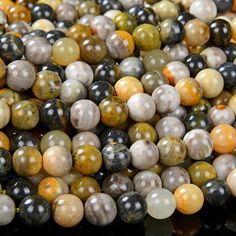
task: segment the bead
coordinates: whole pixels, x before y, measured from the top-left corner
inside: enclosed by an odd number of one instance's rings
[[[182,121],[183,121],[187,113],[187,111],[185,107],[180,105],[181,106],[177,107],[175,111],[168,113],[164,114],[167,116],[175,117],[181,120]]]
[[[104,165],[107,171],[108,170],[110,172],[119,172],[127,168],[130,163],[131,159],[131,155],[132,151],[122,144],[118,143],[109,143],[111,144],[107,144],[102,150],[102,153]]]
[[[117,29],[119,30],[123,30],[131,34],[132,34],[134,30],[137,26],[137,22],[135,17],[127,12],[121,12],[116,15],[113,20]]]
[[[130,178],[120,173],[113,173],[105,178],[102,184],[103,192],[109,195],[113,198],[116,199],[126,192],[132,191],[134,190],[134,186]]]
[[[235,81],[235,77],[234,73],[236,72],[236,66],[235,64],[230,62],[225,62],[227,63],[224,63],[217,68],[217,69],[222,76],[222,77],[224,81],[224,87],[228,89],[230,89],[235,86],[236,86]]]
[[[2,148],[8,151],[10,150],[10,141],[7,135],[4,133],[0,131],[0,148]]]
[[[127,9],[135,5],[143,5],[143,2],[145,1],[141,0],[120,0],[121,4],[123,5],[125,9]]]
[[[185,128],[182,122],[182,121],[175,117],[171,116],[166,116],[168,117],[164,117],[158,121],[155,127],[158,134],[159,139],[160,139],[167,136],[171,136],[181,138],[184,136],[185,132]]]
[[[176,201],[176,207],[178,211],[184,214],[189,215],[193,214],[197,212],[202,208],[204,201],[204,196],[200,188],[195,185],[191,184],[184,184],[180,186],[175,190],[174,194]]]
[[[169,217],[174,213],[176,206],[176,201],[174,196],[169,190],[163,189],[155,189],[148,193],[146,200],[147,202],[147,211],[149,215],[156,219],[165,219]]]
[[[226,179],[226,182],[230,190],[232,195],[235,197],[236,195],[235,184],[236,174],[236,170],[234,169],[231,171],[230,171]]]
[[[100,15],[101,11],[100,7],[97,3],[90,0],[88,1],[82,2],[81,1],[77,7],[77,10],[80,18],[85,15],[90,14],[95,16]]]
[[[166,136],[159,141],[157,145],[160,155],[160,162],[164,165],[168,166],[172,166],[180,164],[184,159],[186,155],[186,147],[184,142],[180,139],[176,137],[168,136]]]
[[[85,209],[85,216],[86,218],[91,224],[99,226],[104,226],[109,224],[113,222],[116,216],[117,212],[117,208],[115,202],[108,194],[102,193],[95,193],[95,194],[88,198],[86,202],[84,207]]]
[[[41,180],[38,186],[38,194],[44,198],[46,200],[52,204],[55,199],[63,194],[67,194],[69,191],[69,189],[66,183],[62,182],[64,181],[59,178],[51,177],[46,177]]]
[[[8,196],[6,195],[0,194],[0,226],[4,226],[10,224],[13,220],[15,216],[15,204],[13,200]]]
[[[44,152],[43,157],[43,167],[46,172],[52,176],[61,177],[67,174],[70,170],[72,166],[72,157],[70,153],[65,147],[57,146],[52,146],[54,147],[50,147]]]
[[[150,141],[146,140],[139,140],[137,141],[131,145],[130,149],[131,155],[131,164],[136,168],[142,170],[146,170],[152,167],[156,164],[159,159],[159,154],[158,149],[155,144]]]
[[[8,105],[5,101],[1,100],[0,101],[0,118],[1,116],[0,123],[0,127],[1,129],[5,127],[8,123],[10,119],[11,113],[10,114],[10,109]]]
[[[34,30],[42,30],[46,32],[50,31],[55,29],[55,28],[54,24],[50,21],[46,19],[40,19],[36,21],[32,24],[31,28],[32,32]]]
[[[74,103],[70,109],[70,119],[71,123],[76,129],[84,131],[89,130],[90,130],[96,127],[99,122],[100,118],[100,113],[97,105],[93,102],[89,100],[87,100],[83,99],[85,100],[81,100]]]
[[[234,155],[228,154],[223,154],[221,155],[220,155],[216,158],[215,159],[212,164],[216,172],[217,176],[217,178],[222,180],[226,180],[226,179],[228,175],[232,170],[236,168],[236,159]]]
[[[56,8],[60,5],[61,1],[62,0],[39,0],[38,3],[41,3],[46,4],[50,6],[52,6],[50,7],[54,10],[56,10]]]
[[[162,182],[160,176],[155,173],[151,171],[141,171],[135,175],[133,180],[135,191],[139,193],[145,197],[153,190],[157,188],[161,188],[162,186]]]
[[[136,192],[131,191],[126,193],[125,193],[119,197],[117,203],[118,213],[120,217],[124,222],[133,224],[138,223],[142,221],[146,215],[147,211],[147,203],[144,197],[140,194]]]
[[[9,152],[6,150],[2,148],[0,148],[0,177],[5,176],[11,171],[12,167],[12,160],[10,152]]]
[[[194,17],[191,13],[187,12],[181,12],[177,18],[178,21],[183,25],[184,25],[189,21],[193,19],[195,19],[195,15]],[[191,5],[191,1],[192,1],[194,0],[189,1],[187,0]]]
[[[57,8],[55,12],[57,21],[65,21],[67,20],[72,22],[76,21],[77,17],[78,19],[78,14],[75,8],[75,7],[70,4],[66,3],[61,3]]]
[[[199,102],[199,103],[195,105],[190,108],[190,111],[197,112],[203,112],[207,114],[211,108],[211,103],[206,99],[202,98]]]
[[[210,156],[213,150],[213,142],[209,133],[206,131],[202,129],[194,129],[185,134],[183,141],[185,142],[187,148],[187,152],[188,156],[195,160],[203,160]]]
[[[16,4],[12,6],[8,9],[7,14],[9,24],[10,23],[16,22],[14,21],[19,21],[21,20],[29,23],[31,20],[31,14],[29,10],[29,8],[28,10],[25,6],[18,4]]]
[[[118,1],[114,0],[110,0],[108,1],[102,0],[100,4],[99,3],[101,10],[101,12],[105,14],[104,15],[109,11],[112,11],[112,9],[123,10],[123,5]]]
[[[51,6],[47,4],[42,4],[43,3],[39,4],[35,4],[32,9],[31,11],[32,21],[34,22],[40,19],[46,19],[52,22],[54,21],[54,12]]]
[[[96,147],[89,145],[84,145],[79,147],[75,153],[73,153],[73,157],[74,163],[73,167],[82,174],[85,175],[91,175],[96,173],[101,168],[102,164],[102,157],[101,153]]]
[[[52,45],[59,39],[65,37],[65,33],[61,32],[63,31],[57,30],[50,30],[52,31],[48,31],[45,35],[44,37],[46,38],[48,42]]]
[[[187,57],[189,53],[188,54],[188,50],[186,46],[182,43],[177,43],[179,44],[170,45],[166,45],[163,49],[163,51],[167,53],[170,58],[174,61],[183,61],[185,57]]]
[[[226,124],[222,124],[217,126],[211,131],[211,137],[213,141],[213,147],[216,152],[224,154],[225,153],[231,153],[236,147],[236,133],[235,129],[231,126]]]

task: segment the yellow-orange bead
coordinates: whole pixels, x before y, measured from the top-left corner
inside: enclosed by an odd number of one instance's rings
[[[53,46],[53,53],[52,51],[53,61],[57,64],[58,64],[62,66],[66,66],[75,61],[79,60],[80,56],[80,50],[79,46],[76,42],[76,41],[70,38],[61,38],[56,41]]]
[[[0,148],[3,148],[9,151],[10,149],[10,143],[9,139],[6,134],[0,131]]]
[[[236,132],[235,128],[229,125],[225,124],[223,124],[216,126],[211,132],[211,136],[213,143],[213,148],[216,152],[221,153],[229,153],[233,151],[236,147]]]
[[[31,21],[31,12],[24,6],[19,4],[15,4],[9,8],[7,12],[8,22],[11,23],[18,21],[24,21],[28,23]]]
[[[202,207],[204,202],[204,196],[200,188],[195,185],[191,184],[184,184],[180,186],[175,190],[174,194],[176,201],[176,207],[178,211],[184,214],[190,215],[195,213],[199,211]]]
[[[122,39],[123,37],[123,39],[128,41],[128,44],[130,55],[134,52],[135,44],[134,40],[132,36],[132,35],[125,31],[119,30],[115,32],[118,34]]]
[[[236,116],[236,94],[232,96],[229,100],[228,105],[233,111]]]
[[[200,100],[202,97],[203,92],[198,82],[192,78],[185,78],[187,79],[182,79],[178,81],[175,87],[178,91],[180,93],[181,99],[181,104],[185,106],[192,106],[198,104]]]
[[[232,35],[232,39],[235,40],[236,40],[236,17],[235,17],[231,20],[230,24],[231,22]],[[236,3],[235,4],[236,6]]]
[[[134,77],[129,76],[125,76],[116,82],[115,86],[115,90],[117,94],[117,96],[121,98],[123,101],[127,102],[129,98],[133,95],[137,93],[143,93],[144,90],[142,84],[139,80]]]
[[[4,11],[6,13],[7,13],[8,9],[15,4],[11,1],[9,0],[1,0],[0,3],[0,9]]]

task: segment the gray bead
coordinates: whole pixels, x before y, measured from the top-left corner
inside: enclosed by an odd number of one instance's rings
[[[183,106],[179,106],[175,111],[168,113],[165,114],[165,116],[172,116],[177,118],[181,120],[182,122],[187,114],[187,111],[185,107]]]
[[[91,224],[100,226],[104,226],[109,224],[112,223],[115,218],[117,213],[117,209],[115,201],[107,194],[103,193],[95,193],[95,194],[88,198],[86,202],[85,203],[85,214],[86,218]]]
[[[161,179],[163,184],[163,188],[167,189],[173,193],[180,185],[190,183],[190,177],[188,173],[185,169],[181,167],[176,166],[174,167],[170,167],[164,170],[161,175]]]
[[[142,171],[135,175],[135,176],[133,180],[135,190],[145,197],[147,196],[149,192],[157,188],[161,188],[162,186],[162,182],[160,176],[155,173],[151,171]]]
[[[0,226],[3,226],[8,224],[11,223],[15,216],[15,204],[13,200],[8,196],[6,195],[0,194]]]

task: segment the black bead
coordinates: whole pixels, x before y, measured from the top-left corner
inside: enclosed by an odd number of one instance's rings
[[[42,30],[34,30],[30,32],[29,35],[37,37],[45,37],[46,32]]]
[[[52,45],[59,39],[65,37],[66,37],[65,33],[61,32],[63,31],[57,30],[52,30],[48,32],[47,32],[44,37],[48,40],[48,42]]]
[[[181,12],[183,13],[180,13],[176,19],[178,20],[176,21],[178,21],[183,25],[184,25],[189,21],[193,19],[195,19],[195,15],[194,17],[191,13],[185,12]]]
[[[219,13],[223,13],[231,10],[233,2],[233,0],[213,0],[213,1],[215,4],[217,8],[217,12]]]
[[[121,3],[117,0],[97,0],[96,2],[100,5],[101,11],[103,14],[108,11],[111,10],[119,10],[123,11],[123,7]]]
[[[32,19],[33,22],[38,20],[41,19],[46,19],[52,22],[54,21],[54,12],[51,6],[50,6],[46,4],[35,4],[31,11]]]
[[[234,62],[234,61],[236,57],[236,44],[234,43],[229,43],[229,44],[225,46],[222,48],[227,58],[227,61],[230,62]]]
[[[235,86],[236,86],[236,65],[234,63],[230,62],[225,62],[227,63],[224,63],[217,69],[220,73],[222,76],[224,80],[224,85],[226,89],[229,89]]]
[[[71,21],[67,20],[65,21],[57,21],[55,24],[55,28],[63,28],[67,29],[71,27],[73,24]]]
[[[0,177],[2,176],[6,176],[11,171],[12,167],[12,160],[10,152],[9,152],[6,150],[2,148],[0,148]]]

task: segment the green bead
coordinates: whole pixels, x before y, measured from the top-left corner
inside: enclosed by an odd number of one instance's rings
[[[134,30],[137,26],[137,22],[135,17],[126,12],[121,12],[123,13],[119,13],[114,19],[114,23],[115,23],[117,29],[119,30],[123,30],[129,32],[131,34],[132,34]]]

